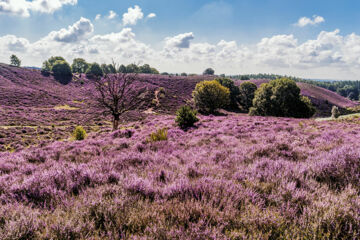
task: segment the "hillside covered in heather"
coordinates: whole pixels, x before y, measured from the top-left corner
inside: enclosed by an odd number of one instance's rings
[[[357,140],[360,136],[360,121],[358,117],[325,120],[251,116],[243,113],[224,111],[219,114],[198,115],[199,121],[192,127],[182,130],[175,122],[175,110],[192,100],[192,93],[197,83],[214,79],[214,76],[195,76],[183,77],[139,74],[140,84],[146,91],[141,95],[142,101],[137,110],[129,112],[122,117],[119,131],[111,131],[111,118],[101,114],[101,109],[94,100],[94,82],[83,74],[75,74],[70,81],[43,75],[39,70],[32,70],[0,64],[0,239],[285,239],[358,239],[360,231],[360,209],[359,184],[360,146]],[[304,83],[297,83],[302,94],[309,97],[318,110],[317,114],[329,116],[333,105],[343,108],[352,107],[357,104],[330,91]],[[88,134],[84,140],[75,141],[71,134],[78,125],[82,125]],[[152,139],[152,135],[160,129],[167,133],[163,139]],[[268,80],[251,80],[258,86]],[[244,81],[235,81],[237,86]]]

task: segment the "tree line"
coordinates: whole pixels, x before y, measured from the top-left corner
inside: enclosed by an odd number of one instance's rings
[[[61,56],[51,56],[48,60],[44,61],[41,70],[43,74],[50,74],[51,72],[55,75],[68,76],[74,74],[72,73],[85,74],[88,76],[102,76],[106,74],[125,73],[134,73],[155,74],[159,74],[159,71],[155,68],[151,67],[148,63],[141,66],[134,64],[130,64],[126,66],[122,64],[118,65],[113,62],[110,64],[99,64],[95,62],[93,63],[88,63],[84,58],[78,58],[74,59],[71,65]]]

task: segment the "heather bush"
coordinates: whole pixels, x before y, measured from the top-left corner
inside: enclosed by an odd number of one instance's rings
[[[193,90],[193,95],[196,107],[202,112],[207,113],[214,113],[217,109],[222,108],[228,106],[230,99],[230,90],[221,85],[218,81],[214,80],[212,81],[204,81],[197,84],[194,91]]]
[[[174,125],[174,115],[151,115],[136,123],[124,123],[123,130],[111,132],[108,126],[85,141],[60,141],[43,143],[39,146],[11,153],[0,153],[0,239],[359,239],[360,227],[360,158],[359,127],[356,118],[348,122],[302,120],[268,117],[251,117],[239,114],[230,114],[226,116],[203,116],[195,131],[183,131]],[[168,129],[168,141],[148,143],[149,134],[160,126]],[[1,129],[1,134],[12,136],[13,141],[20,141],[15,133]],[[24,129],[30,134],[37,132],[31,128],[15,127],[10,130],[20,132]],[[56,124],[60,132],[63,125]]]
[[[162,128],[160,129],[159,129],[155,132],[151,133],[149,139],[150,142],[165,141],[169,138],[167,136],[168,132],[167,128]]]
[[[315,109],[312,105],[310,100],[306,97],[300,95],[300,88],[296,85],[295,81],[291,80],[287,78],[281,78],[262,84],[259,89],[256,90],[255,95],[253,102],[253,106],[250,110],[250,115],[271,116],[284,117],[307,118],[311,117],[315,113]]]
[[[190,127],[192,127],[194,124],[195,123],[199,121],[199,120],[196,116],[197,114],[198,113],[194,110],[189,106],[182,106],[178,111],[177,109],[175,122],[183,129]]]
[[[85,139],[87,135],[85,129],[81,126],[77,126],[74,131],[73,134],[74,139],[78,141],[84,140]]]
[[[332,116],[331,117],[335,119],[337,119],[341,114],[338,107],[337,106],[333,106],[331,112]]]

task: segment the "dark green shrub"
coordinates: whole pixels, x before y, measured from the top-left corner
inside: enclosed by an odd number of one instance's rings
[[[255,95],[255,91],[257,90],[257,85],[251,82],[245,82],[241,84],[239,88],[239,97],[238,99],[240,104],[242,108],[245,112],[248,112],[250,108],[251,108],[253,104],[253,100]]]
[[[150,134],[149,140],[150,142],[165,141],[168,139],[167,136],[168,130],[165,128],[161,128],[163,129],[158,129],[157,131]]]
[[[240,92],[239,87],[234,84],[234,81],[228,78],[219,78],[215,79],[217,81],[223,86],[229,89],[230,93],[230,107],[235,108],[239,107],[238,106],[238,99]]]
[[[92,76],[99,77],[103,76],[103,71],[98,63],[93,63],[93,65],[92,63],[88,69],[87,68],[86,75],[89,77],[94,77]]]
[[[215,71],[211,68],[207,68],[203,73],[203,75],[214,75]]]
[[[332,118],[337,119],[341,114],[339,108],[337,106],[333,106],[331,111],[332,115]]]
[[[69,64],[65,61],[59,60],[57,60],[54,64],[52,68],[52,70],[55,76],[71,76],[72,74],[71,68]]]
[[[74,139],[78,141],[80,141],[85,139],[87,135],[86,132],[82,126],[77,126],[74,131],[73,134]]]
[[[199,119],[195,116],[197,115],[197,111],[192,109],[190,106],[185,106],[187,105],[183,106],[179,109],[177,110],[176,115],[177,115],[175,121],[182,129],[184,129],[188,127],[192,127],[194,124],[195,123],[199,121]]]
[[[225,107],[230,103],[230,90],[222,85],[216,80],[210,81],[204,81],[197,84],[194,91],[193,90],[193,95],[196,107],[202,112],[209,113],[214,113],[217,109]]]
[[[256,89],[255,96],[253,102],[253,106],[250,110],[250,115],[271,116],[284,117],[307,118],[311,117],[315,113],[315,109],[312,105],[310,100],[306,97],[300,96],[300,89],[293,80],[286,78],[280,78],[261,85],[257,91]]]

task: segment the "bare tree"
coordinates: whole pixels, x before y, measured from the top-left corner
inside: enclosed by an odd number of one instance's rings
[[[142,97],[146,92],[146,88],[141,86],[141,82],[137,74],[120,73],[114,74],[107,75],[102,78],[96,78],[95,83],[96,92],[95,99],[99,106],[103,109],[103,113],[107,115],[111,114],[113,118],[113,130],[117,130],[120,120],[120,116],[127,112],[132,110],[136,110],[144,101]]]

